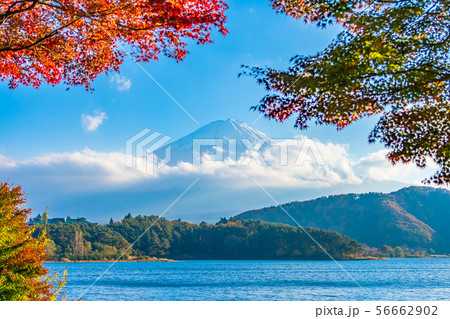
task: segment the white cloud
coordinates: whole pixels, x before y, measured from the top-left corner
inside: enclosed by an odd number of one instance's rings
[[[274,187],[295,187],[302,188],[311,187],[316,188],[333,186],[343,184],[360,184],[363,180],[352,171],[353,164],[344,145],[326,144],[303,137],[298,140],[298,146],[292,146],[292,140],[282,140],[277,146],[266,149],[258,159],[260,164],[248,153],[236,161],[236,165],[230,165],[229,158],[222,161],[213,160],[214,156],[206,154],[202,159],[201,165],[195,165],[191,163],[181,162],[174,165],[164,167],[157,173],[162,177],[170,175],[190,175],[215,179],[218,185],[226,185],[230,188],[243,188],[254,185],[253,177],[263,185]],[[282,149],[287,150],[286,159],[283,164],[280,153]]]
[[[16,167],[17,165],[14,159],[4,156],[0,154],[0,169],[3,168],[9,168]]]
[[[319,155],[301,151],[299,146],[288,146],[287,165],[280,165],[280,150],[276,148],[270,148],[262,153],[263,165],[252,159],[245,164],[244,158],[239,159],[236,165],[230,165],[229,158],[222,161],[215,161],[211,155],[204,155],[200,165],[184,162],[168,165],[161,168],[156,175],[146,175],[126,166],[126,155],[121,152],[98,152],[87,148],[80,152],[51,153],[26,160],[19,161],[0,155],[0,173],[8,171],[8,176],[25,175],[30,179],[55,181],[84,189],[88,184],[95,188],[107,185],[129,185],[135,183],[155,183],[159,185],[167,180],[176,181],[178,177],[186,176],[195,177],[200,176],[204,179],[208,179],[221,187],[232,188],[244,188],[254,184],[253,177],[263,185],[272,187],[291,188],[322,188],[343,185],[358,185],[366,181],[393,181],[416,184],[432,173],[437,168],[433,166],[425,170],[421,170],[413,165],[400,165],[392,166],[385,158],[386,151],[382,150],[371,154],[356,161],[351,159],[348,153],[347,146],[343,145],[314,141]],[[323,161],[317,162],[316,156],[322,157]],[[299,161],[299,154],[306,157]],[[305,141],[310,140],[306,138],[301,138]]]
[[[89,132],[93,132],[97,130],[98,128],[103,122],[107,117],[105,112],[100,112],[96,111],[94,115],[90,115],[82,114],[81,118],[82,122],[82,126],[85,131]]]
[[[61,185],[65,184],[72,189],[79,187],[82,192],[88,185],[92,189],[104,187],[106,185],[117,187],[121,185],[142,184],[164,185],[168,187],[180,177],[200,177],[225,188],[243,188],[254,185],[253,178],[265,186],[281,188],[323,188],[344,185],[358,185],[370,181],[393,181],[414,184],[418,184],[426,177],[431,175],[438,167],[432,166],[424,171],[411,164],[393,166],[385,159],[386,151],[382,150],[371,154],[356,161],[351,159],[346,146],[337,144],[314,142],[320,155],[303,152],[296,146],[287,148],[287,165],[280,165],[280,151],[275,148],[270,148],[261,154],[264,166],[253,159],[246,164],[242,157],[235,165],[230,165],[228,159],[215,162],[209,154],[204,155],[201,165],[184,162],[164,166],[154,175],[146,175],[126,166],[126,155],[121,152],[98,152],[87,148],[80,152],[52,153],[20,161],[0,155],[0,177],[4,176],[13,177],[18,175],[37,182],[45,181]],[[318,156],[323,157],[323,163],[313,160]],[[307,157],[298,162],[299,155]]]
[[[229,165],[229,161],[213,161],[207,153],[204,157],[201,165],[195,165],[191,163],[181,162],[162,167],[154,176],[144,174],[126,166],[126,155],[121,152],[102,153],[87,148],[80,152],[52,153],[21,161],[14,161],[13,159],[0,156],[0,179],[2,171],[9,176],[20,176],[38,183],[45,182],[57,185],[66,189],[75,189],[79,187],[79,191],[85,191],[87,187],[91,189],[100,189],[106,185],[117,187],[121,185],[140,184],[144,183],[148,187],[156,187],[163,184],[169,187],[181,177],[201,177],[220,187],[236,189],[254,186],[253,178],[263,185],[273,187],[321,188],[344,184],[360,184],[363,180],[355,174],[352,169],[354,164],[349,158],[346,148],[342,145],[324,144],[316,141],[317,149],[320,155],[315,154],[311,157],[304,151],[305,158],[301,160],[301,165],[294,165],[300,154],[299,147],[288,147],[287,165],[280,165],[280,150],[275,147],[267,150],[261,155],[264,165],[252,159],[246,163],[243,158],[237,161],[237,165]],[[323,157],[324,165],[313,160],[317,156]]]
[[[367,179],[375,181],[398,181],[410,184],[421,184],[421,181],[433,175],[433,173],[439,169],[437,165],[430,161],[428,167],[424,169],[419,168],[412,163],[406,164],[399,163],[393,166],[387,159],[388,150],[381,150],[377,152],[372,153],[365,157],[360,158],[359,161],[355,164],[354,171],[359,175]]]
[[[116,89],[119,91],[127,91],[131,88],[132,84],[132,80],[128,78],[125,76],[120,76],[119,74],[115,74],[111,77],[110,82],[116,85]]]
[[[58,153],[52,153],[34,157],[30,159],[20,161],[16,161],[0,156],[0,180],[9,180],[15,183],[20,184],[30,185],[34,188],[45,189],[54,194],[63,193],[82,193],[103,191],[109,189],[126,186],[144,179],[149,178],[132,169],[125,166],[125,154],[120,152],[99,152],[86,148],[83,151]]]
[[[155,211],[142,210],[154,205],[162,205],[157,209],[164,210],[169,202],[174,200],[198,176],[203,186],[198,186],[190,192],[180,209],[185,214],[202,212],[206,214],[212,209],[219,210],[225,207],[235,213],[243,212],[243,207],[253,208],[272,204],[251,178],[269,190],[279,201],[298,200],[305,194],[341,193],[345,190],[358,191],[367,191],[378,185],[420,184],[421,180],[433,173],[436,167],[421,170],[412,165],[403,165],[391,166],[385,157],[386,151],[382,150],[356,160],[352,160],[346,145],[314,142],[324,162],[319,164],[312,159],[318,155],[309,156],[306,152],[301,165],[293,165],[300,154],[298,147],[289,147],[287,155],[288,165],[280,165],[280,156],[275,149],[268,149],[261,156],[266,165],[259,165],[254,159],[246,165],[229,165],[228,161],[208,161],[212,156],[205,155],[201,165],[181,162],[162,167],[154,176],[146,175],[126,166],[126,155],[122,152],[99,152],[86,148],[82,151],[47,154],[20,161],[0,155],[0,179],[24,186],[31,197],[31,207],[44,207],[49,204],[62,211],[72,211],[80,214],[89,213],[109,214],[113,211],[122,216],[128,211],[137,211],[144,214]],[[289,198],[283,198],[283,194],[291,194]],[[191,208],[187,209],[188,202]]]

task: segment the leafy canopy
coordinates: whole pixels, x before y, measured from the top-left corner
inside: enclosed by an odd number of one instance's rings
[[[170,258],[182,260],[191,259],[329,259],[327,255],[312,242],[305,232],[297,227],[281,224],[267,223],[262,221],[248,220],[243,221],[223,218],[215,226],[203,222],[199,225],[181,221],[171,221],[155,216],[140,216],[134,217],[130,215],[120,221],[106,225],[100,225],[83,223],[59,224],[45,224],[37,225],[37,229],[45,229],[53,242],[51,249],[53,258],[60,260],[64,258],[71,260],[100,260],[105,258],[109,260],[120,258],[126,259],[143,258],[148,256]],[[308,232],[336,259],[348,259],[360,257],[362,253],[361,245],[356,241],[338,233],[319,229],[307,228]],[[81,234],[83,249],[77,249],[77,239]],[[131,243],[135,244],[130,248]]]
[[[55,85],[62,82],[68,85],[82,85],[89,89],[92,81],[102,72],[114,70],[118,71],[125,55],[124,48],[130,51],[132,56],[139,61],[148,61],[156,58],[162,53],[179,61],[187,55],[186,40],[190,39],[200,44],[211,42],[210,31],[216,27],[224,36],[228,31],[224,28],[226,4],[221,0],[181,0],[177,1],[165,0],[56,0],[5,0],[0,3],[0,80],[9,82],[10,87],[14,88],[21,84],[37,87],[44,83]]]
[[[25,196],[20,187],[12,187],[8,184],[4,183],[0,183],[0,301],[9,300],[23,301],[32,300],[55,300],[65,283],[65,275],[61,280],[57,279],[58,273],[53,277],[48,276],[49,271],[41,264],[46,260],[47,256],[45,249],[48,240],[43,232],[36,238],[30,237],[33,232],[33,228],[29,227],[27,220],[32,210],[24,208],[25,200]]]
[[[393,164],[400,162],[412,162],[423,168],[431,158],[441,169],[426,182],[440,184],[449,184],[450,180],[450,67],[449,63],[450,31],[450,2],[445,0],[372,0],[316,0],[286,1],[272,0],[272,4],[276,11],[318,26],[323,28],[331,24],[341,25],[343,30],[327,48],[313,56],[296,56],[291,59],[291,66],[286,70],[277,70],[270,68],[248,67],[244,73],[253,76],[269,93],[253,109],[262,113],[268,118],[283,121],[296,115],[295,127],[306,130],[310,121],[320,124],[333,125],[340,129],[361,118],[378,114],[380,120],[369,136],[369,142],[380,141],[391,150],[388,157]]]

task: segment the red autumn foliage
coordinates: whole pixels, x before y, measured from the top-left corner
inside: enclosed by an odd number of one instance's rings
[[[222,0],[180,0],[176,1],[164,0],[43,0],[5,0],[0,3],[0,80],[9,82],[10,88],[16,88],[19,84],[30,85],[37,88],[43,83],[55,85],[61,83],[68,85],[82,85],[89,89],[92,82],[99,74],[113,70],[118,71],[126,54],[125,49],[138,61],[149,61],[163,54],[180,61],[187,55],[187,40],[202,44],[211,42],[211,30],[216,27],[224,36],[227,32],[224,26],[226,19],[224,14],[227,6]]]

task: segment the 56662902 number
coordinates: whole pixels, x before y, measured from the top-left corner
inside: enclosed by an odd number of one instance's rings
[[[391,315],[396,316],[396,315],[405,316],[419,316],[423,315],[438,316],[437,312],[438,310],[437,306],[381,306],[376,306],[376,315],[383,315],[387,316]]]

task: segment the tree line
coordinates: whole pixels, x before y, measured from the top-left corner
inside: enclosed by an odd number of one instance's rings
[[[157,216],[135,216],[127,215],[123,220],[115,222],[111,220],[108,225],[102,225],[83,223],[59,224],[41,224],[37,225],[33,236],[37,236],[44,231],[50,239],[46,246],[48,254],[54,260],[60,260],[64,258],[71,260],[112,260],[120,257],[125,260],[136,259],[146,259],[150,257],[165,258],[182,260],[197,259],[280,259],[284,260],[321,259],[329,259],[322,249],[317,246],[302,229],[284,224],[271,223],[255,220],[239,220],[222,218],[217,224],[200,223],[195,224],[179,220],[171,221],[161,218],[155,223]],[[358,242],[338,233],[311,228],[305,228],[322,246],[329,253],[336,259],[347,259],[356,258],[362,255],[362,247]],[[128,249],[133,242],[132,248]]]

